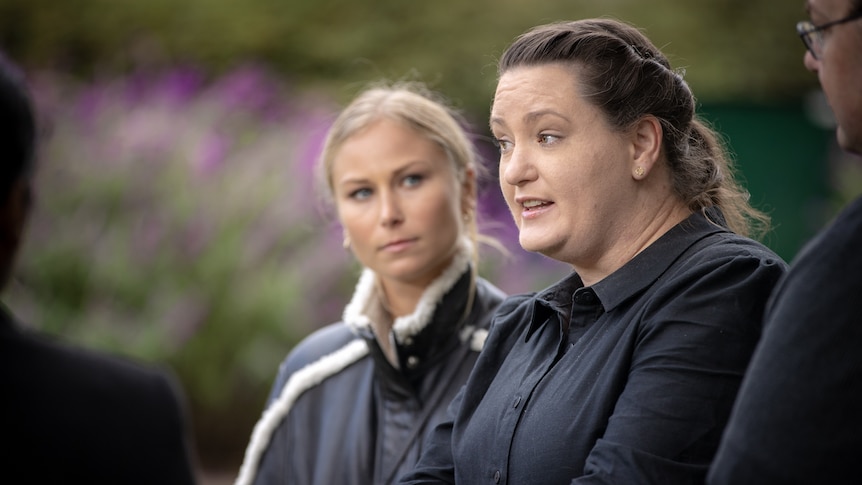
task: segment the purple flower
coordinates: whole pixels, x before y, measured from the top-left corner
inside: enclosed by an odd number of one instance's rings
[[[211,173],[219,168],[223,163],[227,156],[232,143],[228,137],[215,132],[211,132],[204,137],[197,147],[194,165],[198,173],[205,175]]]

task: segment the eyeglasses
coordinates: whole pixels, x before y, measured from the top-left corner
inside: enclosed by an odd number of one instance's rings
[[[811,53],[814,59],[818,59],[822,53],[823,39],[823,32],[833,26],[849,22],[857,19],[862,18],[862,9],[844,18],[819,25],[815,25],[809,21],[802,21],[797,23],[796,28],[798,34],[801,38],[806,47]]]

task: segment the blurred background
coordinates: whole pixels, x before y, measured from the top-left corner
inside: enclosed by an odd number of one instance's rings
[[[538,23],[595,16],[612,16],[639,25],[684,74],[697,96],[702,115],[724,134],[754,205],[772,215],[774,228],[763,241],[788,260],[862,183],[862,176],[836,149],[831,118],[813,75],[802,67],[803,46],[793,28],[804,16],[802,2],[762,0],[612,0],[596,1],[562,0],[435,0],[417,3],[397,0],[0,0],[0,49],[26,68],[42,117],[45,136],[37,182],[37,207],[15,279],[4,300],[28,324],[81,344],[141,359],[173,370],[185,389],[204,483],[232,480],[281,359],[299,339],[318,327],[337,320],[352,291],[359,269],[341,246],[341,231],[319,204],[312,182],[313,167],[323,136],[338,108],[368,83],[381,79],[423,80],[464,113],[492,175],[483,184],[480,223],[512,250],[509,258],[487,249],[482,273],[510,293],[537,290],[557,280],[569,269],[518,248],[516,231],[497,191],[495,150],[488,144],[487,115],[494,88],[496,59],[515,36]]]

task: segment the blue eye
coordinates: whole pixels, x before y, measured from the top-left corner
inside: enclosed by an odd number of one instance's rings
[[[412,174],[405,177],[403,181],[404,185],[409,187],[413,187],[418,185],[424,180],[424,176],[416,174]]]
[[[364,200],[370,197],[372,193],[371,189],[365,188],[360,188],[349,193],[347,198],[358,200]]]

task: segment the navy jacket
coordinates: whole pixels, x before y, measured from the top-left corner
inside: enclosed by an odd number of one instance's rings
[[[375,304],[373,273],[366,270],[345,313],[346,322],[332,324],[312,334],[291,351],[280,370],[273,391],[272,399],[255,429],[237,483],[325,485],[360,485],[393,483],[418,460],[423,441],[439,422],[445,419],[447,406],[466,380],[482,346],[492,314],[504,297],[501,291],[480,277],[475,283],[475,296],[470,298],[471,279],[467,253],[461,264],[454,264],[425,293],[415,313],[394,323],[392,339],[397,350],[399,364],[396,369],[384,356],[370,328],[365,308]]]

